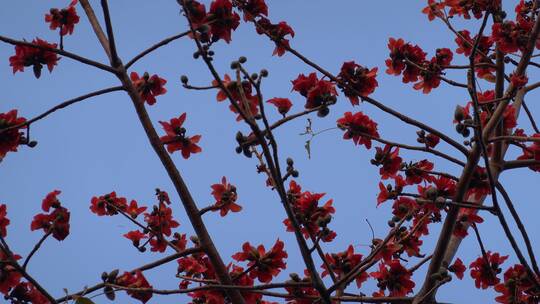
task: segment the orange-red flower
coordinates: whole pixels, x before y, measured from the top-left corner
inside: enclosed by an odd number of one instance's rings
[[[50,23],[50,29],[53,30],[60,28],[60,34],[63,36],[69,34],[73,34],[75,24],[77,24],[80,18],[77,14],[75,7],[78,1],[77,0],[73,0],[67,8],[60,9],[54,8],[50,8],[50,13],[45,15],[45,21]]]
[[[379,263],[379,271],[370,273],[370,276],[378,280],[378,284],[377,285],[381,290],[373,295],[376,296],[384,296],[384,290],[389,290],[389,296],[404,296],[412,291],[415,285],[415,283],[411,279],[411,273],[404,267],[400,264],[399,260],[392,260],[386,264],[384,263]]]
[[[25,67],[32,66],[36,78],[40,78],[43,65],[46,65],[50,73],[60,58],[54,52],[44,49],[26,45],[15,45],[15,55],[9,58],[10,66],[12,66],[14,74],[19,71],[23,72]],[[31,43],[35,45],[46,48],[56,49],[57,44],[51,44],[46,41],[36,38]]]
[[[475,280],[475,284],[476,288],[480,288],[485,289],[491,286],[494,286],[500,282],[500,280],[497,276],[501,271],[500,265],[509,257],[507,256],[500,256],[499,253],[492,253],[488,251],[485,258],[481,256],[471,263],[469,267],[471,277]]]
[[[196,135],[191,137],[187,137],[185,128],[182,126],[185,121],[186,117],[186,113],[182,113],[179,118],[173,118],[168,122],[159,121],[166,133],[167,134],[160,138],[161,142],[166,145],[169,153],[173,153],[176,151],[180,151],[184,159],[187,159],[193,152],[193,154],[201,152],[203,150],[196,144],[200,141],[201,135]]]
[[[277,108],[278,112],[284,116],[287,114],[292,106],[292,105],[291,101],[287,98],[276,98],[278,97],[268,100],[267,102],[272,104]]]
[[[112,192],[98,197],[92,197],[91,202],[90,210],[99,216],[110,215],[110,216],[118,214],[118,210],[125,211],[127,207],[127,202],[126,198],[122,197],[117,197],[116,192]]]
[[[251,246],[249,242],[245,242],[242,247],[243,252],[239,252],[233,255],[232,258],[238,261],[248,261],[247,267],[253,267],[249,274],[251,278],[258,278],[259,282],[267,283],[271,281],[273,277],[278,275],[281,271],[281,269],[286,269],[286,264],[283,260],[288,257],[287,252],[283,250],[284,248],[284,243],[278,239],[270,251],[266,252],[265,248],[262,244],[256,247]]]
[[[339,253],[327,254],[325,256],[330,268],[329,270],[324,263],[321,267],[325,270],[321,274],[322,278],[332,272],[338,277],[342,276],[349,273],[362,259],[362,254],[354,254],[354,249],[352,245],[348,245],[350,246],[344,251]],[[360,288],[363,282],[365,282],[368,278],[368,274],[364,272],[356,276],[355,280],[358,288]]]
[[[236,203],[237,197],[236,188],[233,184],[227,183],[226,177],[222,177],[221,184],[215,184],[211,185],[212,191],[211,195],[213,195],[215,200],[214,207],[217,207],[213,211],[219,210],[222,217],[226,215],[229,211],[234,212],[238,212],[242,210],[242,207]]]
[[[359,105],[359,96],[367,96],[374,92],[375,88],[378,87],[378,83],[376,79],[378,68],[368,69],[357,64],[353,61],[343,63],[338,78],[340,80],[349,87],[343,86],[342,89],[344,93],[349,99],[352,105]]]
[[[137,289],[151,289],[152,287],[146,279],[143,274],[141,270],[138,270],[133,273],[131,272],[126,272],[121,276],[116,279],[116,284],[122,286]],[[145,303],[149,301],[153,294],[151,291],[128,290],[127,294],[133,298]]]
[[[454,263],[450,266],[448,267],[448,271],[452,272],[456,275],[458,279],[462,280],[464,275],[465,269],[466,271],[466,266],[465,266],[460,258],[457,258]]]
[[[162,95],[166,93],[167,91],[164,86],[168,82],[164,79],[155,74],[151,76],[146,72],[144,73],[142,77],[139,77],[138,73],[131,71],[130,78],[144,102],[145,101],[150,105],[154,105],[156,102],[156,96]]]
[[[8,152],[16,152],[18,147],[21,142],[21,135],[20,128],[16,128],[0,133],[0,161],[4,158]],[[17,117],[17,112],[19,112],[15,109],[5,113],[0,113],[0,132],[4,129],[18,125],[26,122],[26,119],[22,117]]]
[[[371,149],[371,138],[379,138],[379,134],[377,131],[377,123],[372,120],[366,115],[361,112],[358,112],[354,114],[350,112],[345,112],[343,117],[337,120],[337,126],[341,129],[345,131],[343,138],[347,140],[352,139],[355,145],[365,145],[367,149]]]

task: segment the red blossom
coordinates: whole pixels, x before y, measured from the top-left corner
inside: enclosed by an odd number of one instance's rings
[[[455,236],[463,238],[468,235],[467,229],[472,223],[478,224],[484,221],[481,217],[476,214],[476,210],[472,209],[461,209],[453,233]]]
[[[532,304],[539,303],[540,299],[540,296],[536,290],[535,294],[534,283],[527,273],[525,267],[519,264],[516,264],[508,269],[504,274],[504,282],[496,285],[494,290],[502,294],[495,299],[498,303],[509,304],[519,303],[528,304]]]
[[[46,41],[37,38],[32,41],[32,44],[42,47],[41,48],[25,45],[15,45],[15,55],[9,58],[10,66],[13,66],[13,73],[19,71],[23,72],[25,67],[33,66],[33,70],[36,78],[40,77],[43,65],[47,65],[49,72],[51,72],[60,58],[53,52],[42,48],[56,49],[57,44],[51,44]]]
[[[159,138],[167,147],[167,151],[170,153],[174,153],[176,151],[180,151],[184,159],[188,159],[190,155],[201,152],[203,150],[197,145],[202,135],[196,135],[191,137],[187,137],[185,128],[182,126],[186,118],[186,113],[182,113],[178,118],[173,118],[168,122],[159,121],[162,126],[166,133],[167,134]]]
[[[426,14],[428,18],[429,22],[433,20],[437,17],[442,17],[443,15],[442,9],[444,9],[444,3],[442,3],[437,0],[428,0],[428,5],[424,8],[422,9],[422,13]]]
[[[135,231],[131,231],[123,235],[126,238],[132,241],[134,246],[139,248],[140,240],[148,237],[146,234],[137,230],[133,230]]]
[[[188,276],[190,276],[199,275],[203,273],[207,270],[206,266],[197,259],[193,257],[184,257],[186,258],[181,258],[177,260],[178,264],[178,272],[180,273],[184,273]]]
[[[16,152],[18,147],[22,140],[22,134],[19,130],[22,128],[15,128],[8,131],[1,132],[2,130],[10,127],[16,126],[25,122],[26,122],[26,119],[22,117],[17,117],[18,111],[15,109],[5,113],[0,113],[0,161],[4,158],[8,152]]]
[[[53,30],[60,28],[60,34],[63,36],[69,34],[73,34],[75,24],[77,24],[80,18],[77,14],[75,7],[78,1],[77,0],[73,0],[67,8],[60,9],[56,8],[51,8],[50,13],[45,15],[45,21],[50,23],[50,29]]]
[[[372,120],[366,115],[361,112],[358,112],[354,114],[350,112],[345,112],[343,117],[337,120],[337,126],[341,129],[345,131],[343,138],[347,140],[352,139],[355,145],[365,145],[367,149],[371,149],[371,138],[379,138],[379,134],[377,131],[377,123]]]
[[[346,85],[342,87],[344,94],[349,98],[352,105],[359,105],[359,96],[367,96],[374,92],[375,88],[378,87],[378,83],[376,79],[378,68],[368,69],[357,64],[353,61],[349,61],[344,63],[337,78]]]
[[[379,271],[370,273],[370,276],[378,280],[378,284],[377,285],[381,290],[373,296],[379,296],[384,295],[384,290],[389,290],[389,296],[404,296],[412,291],[415,285],[415,283],[411,279],[411,273],[404,267],[400,264],[399,260],[392,260],[386,264],[382,263],[379,264]]]
[[[325,277],[331,271],[338,277],[342,276],[349,273],[362,259],[362,254],[354,254],[354,249],[352,245],[348,245],[350,246],[344,251],[339,253],[327,254],[325,256],[331,269],[327,269],[326,265],[324,264],[321,266],[324,270],[320,276]],[[355,278],[356,284],[359,289],[364,281],[365,282],[368,278],[368,274],[364,272]]]
[[[249,276],[244,274],[245,269],[239,266],[232,265],[232,271],[230,271],[230,275],[236,285],[249,287],[254,286],[254,280]],[[262,294],[250,292],[241,292],[246,304],[260,304],[262,299]]]
[[[127,206],[126,211],[131,217],[135,219],[138,215],[142,214],[143,212],[147,210],[147,207],[143,206],[144,207],[139,207],[136,200],[131,200],[130,204]]]
[[[257,33],[261,35],[266,33],[275,42],[276,46],[273,52],[273,55],[281,56],[285,54],[287,46],[289,48],[289,40],[284,37],[288,35],[292,37],[296,36],[295,35],[294,30],[284,21],[279,22],[278,24],[274,24],[270,22],[267,18],[261,17],[256,23],[257,28],[256,29]]]
[[[426,159],[417,162],[406,165],[405,170],[406,181],[408,185],[419,184],[423,181],[429,182],[433,180],[433,177],[429,173],[434,169],[434,164]]]
[[[210,31],[212,35],[212,41],[217,41],[221,39],[228,43],[231,41],[231,37],[232,31],[238,27],[240,18],[239,15],[232,10],[232,4],[230,0],[215,0],[210,4],[210,8],[205,21],[210,22]]]
[[[496,42],[499,50],[504,53],[513,53],[519,50],[524,51],[526,48],[529,33],[532,28],[530,24],[522,23],[516,23],[512,21],[507,20],[502,23],[494,23],[492,27],[492,38],[494,42]]]
[[[10,290],[17,285],[22,277],[22,274],[16,270],[17,269],[8,262],[8,254],[2,249],[0,249],[0,261],[3,263],[0,263],[0,279],[0,292],[7,295]],[[22,257],[14,253],[13,257],[17,262]]]
[[[90,210],[99,216],[109,215],[110,216],[118,214],[118,210],[125,211],[127,208],[127,202],[126,198],[122,197],[117,197],[116,192],[112,192],[98,197],[92,197],[91,202]]]
[[[465,269],[466,271],[466,266],[465,266],[460,258],[457,258],[454,263],[450,266],[448,267],[448,271],[452,272],[456,275],[458,279],[462,280],[464,275]]]
[[[254,266],[249,274],[251,278],[258,278],[259,281],[263,283],[267,283],[271,281],[273,277],[278,275],[281,271],[281,269],[285,269],[286,265],[284,259],[288,257],[287,252],[283,250],[284,246],[284,243],[278,239],[270,251],[266,252],[265,247],[261,244],[256,248],[251,246],[249,242],[244,243],[242,247],[243,252],[239,252],[233,255],[232,258],[238,261],[249,261],[247,265],[249,267]]]
[[[381,179],[386,179],[396,177],[397,173],[401,167],[402,159],[399,155],[399,147],[397,147],[392,151],[393,146],[389,145],[385,145],[384,149],[379,148],[381,147],[376,147],[376,153],[374,159],[372,159],[371,163],[377,166],[381,166],[379,174],[381,175]]]
[[[461,16],[466,19],[470,19],[471,13],[477,19],[481,19],[485,11],[491,13],[497,12],[500,8],[501,2],[500,0],[445,0],[444,3],[446,6],[450,8],[448,15],[451,17],[456,15]]]
[[[155,74],[151,76],[146,72],[144,73],[142,77],[139,77],[138,73],[131,71],[130,78],[134,86],[139,93],[142,99],[150,105],[154,105],[156,102],[156,96],[163,95],[168,91],[164,87],[167,81]]]
[[[160,204],[159,207],[155,205],[151,213],[144,213],[144,220],[147,224],[148,228],[155,232],[169,237],[172,233],[172,228],[175,228],[181,225],[173,218],[172,209],[166,206],[167,205]]]
[[[10,223],[10,220],[6,217],[7,215],[7,207],[5,204],[1,204],[0,207],[0,236],[4,237],[4,239],[7,235],[7,227]]]
[[[307,76],[300,74],[296,79],[292,81],[293,86],[292,90],[296,91],[306,98],[305,108],[310,109],[315,108],[322,105],[334,104],[336,101],[337,91],[336,91],[334,83],[322,79],[318,79],[315,73],[312,73]]]
[[[410,198],[402,196],[395,200],[393,205],[392,208],[393,209],[392,214],[400,219],[401,219],[414,212],[419,207],[415,200],[414,200]]]
[[[377,206],[386,201],[387,200],[397,198],[397,197],[402,191],[404,186],[408,185],[407,184],[401,175],[398,175],[394,178],[395,182],[395,186],[393,187],[389,184],[385,187],[383,183],[379,181],[379,185],[380,193],[378,194],[377,201]]]
[[[279,113],[283,115],[285,118],[285,116],[289,111],[292,106],[292,105],[291,101],[287,98],[276,98],[278,97],[268,100],[267,102],[272,104],[277,108]]]
[[[60,203],[57,197],[57,196],[62,192],[58,190],[54,190],[46,195],[42,202],[42,210],[46,212],[49,212],[50,208],[56,208],[60,206]]]
[[[422,66],[425,61],[426,53],[417,45],[412,45],[408,43],[405,43],[403,39],[398,39],[390,38],[389,40],[388,47],[390,51],[390,58],[385,61],[387,68],[386,73],[397,76],[403,72],[403,76],[402,81],[405,83],[417,81],[421,71],[417,66]]]
[[[33,219],[31,226],[31,231],[42,229],[46,233],[52,233],[54,238],[60,241],[64,240],[69,235],[70,223],[69,225],[70,213],[66,208],[62,207],[60,202],[57,197],[61,192],[56,189],[48,194],[42,202],[42,207],[43,211],[49,212],[52,207],[54,209],[48,214],[37,214]]]
[[[226,215],[229,211],[234,212],[238,212],[242,210],[242,207],[236,203],[237,197],[236,188],[233,184],[227,183],[226,177],[222,177],[221,184],[215,184],[211,185],[212,191],[211,195],[213,195],[216,201],[213,206],[216,208],[212,211],[217,211],[219,210],[222,217]]]
[[[471,263],[469,267],[471,277],[475,280],[475,284],[476,288],[480,288],[485,289],[491,286],[494,286],[500,282],[500,280],[497,276],[501,271],[500,265],[509,257],[507,256],[500,256],[499,253],[492,253],[488,251],[485,258],[481,256]]]
[[[527,84],[528,81],[528,77],[525,75],[518,76],[514,74],[511,74],[510,77],[511,82],[512,86],[516,89],[520,89]]]
[[[152,287],[146,279],[143,274],[141,270],[138,270],[134,272],[126,272],[121,276],[116,279],[116,284],[122,286],[130,288],[141,289],[146,288],[151,289]],[[148,302],[152,298],[153,292],[149,291],[128,290],[127,294],[133,298],[138,300],[144,303]]]
[[[431,148],[435,148],[438,144],[440,142],[440,138],[436,135],[429,133],[431,134],[426,135],[424,139],[424,143],[425,143],[427,147]]]
[[[520,160],[533,160],[540,161],[540,142],[534,142],[530,145],[525,147],[523,147],[523,154],[516,159]],[[532,165],[528,167],[528,168],[534,171],[539,172],[540,172],[540,165]],[[540,138],[540,133],[536,133],[531,136],[531,137],[536,138]]]
[[[265,2],[265,0],[247,0],[242,6],[242,10],[244,14],[244,18],[243,16],[244,21],[252,21],[257,17],[262,15],[267,16],[268,16],[268,8]]]

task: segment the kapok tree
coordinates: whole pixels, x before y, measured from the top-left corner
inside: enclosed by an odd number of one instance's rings
[[[8,204],[0,205],[0,291],[11,303],[92,303],[91,298],[103,295],[113,302],[118,291],[146,304],[156,294],[187,294],[193,303],[272,303],[276,299],[290,303],[435,303],[436,290],[469,272],[477,288],[492,288],[499,294],[494,300],[499,303],[540,303],[540,272],[527,231],[499,177],[504,171],[521,168],[540,172],[540,132],[524,98],[540,84],[527,77],[527,70],[539,68],[534,51],[540,48],[539,1],[522,1],[516,7],[505,7],[501,1],[471,0],[467,1],[429,0],[423,11],[429,21],[444,23],[457,44],[428,52],[412,42],[392,37],[388,41],[389,55],[384,64],[386,73],[400,77],[407,86],[427,94],[443,85],[466,91],[470,100],[458,106],[447,118],[455,123],[455,131],[443,132],[386,105],[373,97],[378,85],[378,67],[367,67],[352,60],[327,70],[303,55],[290,44],[296,32],[284,21],[271,21],[265,0],[214,0],[208,6],[195,0],[177,0],[187,27],[183,32],[158,42],[125,63],[118,55],[111,13],[106,0],[100,2],[104,21],[98,20],[89,0],[74,0],[64,9],[53,8],[45,14],[45,21],[59,36],[58,44],[38,38],[28,41],[0,36],[1,41],[14,47],[14,54],[8,59],[14,74],[32,71],[40,79],[44,66],[53,73],[62,58],[76,61],[114,75],[120,81],[117,85],[67,100],[33,118],[25,118],[15,109],[0,114],[0,159],[11,162],[17,149],[36,146],[38,141],[30,136],[30,126],[54,113],[86,99],[121,90],[131,101],[150,144],[174,186],[174,196],[156,188],[154,205],[146,206],[115,192],[98,194],[88,199],[90,211],[97,216],[122,217],[134,226],[123,235],[140,252],[172,253],[153,262],[127,271],[111,270],[102,273],[101,282],[61,297],[56,290],[46,290],[26,266],[49,237],[61,241],[70,235],[70,210],[58,188],[44,195],[40,212],[31,220],[30,229],[43,234],[30,253],[23,256],[10,249],[8,231],[10,221],[22,221],[26,219],[8,219]],[[225,176],[211,186],[212,205],[198,205],[173,159],[186,162],[204,152],[200,145],[205,135],[189,128],[188,113],[171,113],[171,120],[159,121],[160,131],[147,111],[147,107],[157,107],[170,82],[155,74],[130,69],[137,61],[178,38],[193,41],[194,59],[203,61],[208,71],[208,83],[193,85],[185,74],[177,84],[188,90],[213,90],[218,101],[227,103],[236,120],[248,130],[236,134],[237,152],[258,165],[256,173],[266,176],[265,187],[274,192],[285,213],[284,228],[295,235],[296,244],[286,244],[278,239],[271,247],[250,239],[230,258],[219,253],[206,227],[204,217],[216,212],[222,217],[243,212],[235,185]],[[290,157],[285,160],[274,132],[292,121],[313,114],[304,134],[313,137],[321,133],[312,129],[312,121],[326,116],[337,101],[351,104],[351,110],[342,114],[335,125],[345,139],[361,149],[375,150],[370,162],[380,170],[379,194],[374,204],[393,204],[386,234],[372,239],[369,251],[357,252],[352,244],[344,250],[331,246],[338,233],[331,227],[335,210],[331,199],[323,198],[326,194],[305,189],[295,180],[301,170]],[[231,62],[229,74],[217,70],[212,60],[217,56],[214,45],[233,43],[233,33],[241,24],[252,27],[261,38],[275,44],[274,56],[280,57],[286,54],[304,62],[313,71],[291,80],[292,94],[306,100],[301,112],[290,113],[293,105],[289,97],[264,98],[263,83],[270,73],[266,70],[250,71],[245,56]],[[109,59],[109,63],[101,63],[68,51],[63,38],[76,33],[81,7]],[[405,124],[418,128],[416,144],[387,139],[378,131],[378,123],[361,110],[367,103]],[[496,217],[510,246],[487,249],[478,230],[485,217]],[[179,284],[175,290],[160,289],[146,279],[144,272],[174,261],[178,264],[177,274],[170,277]],[[464,262],[456,253],[465,236],[478,240],[478,259]],[[182,205],[196,235],[182,234],[171,207],[178,202]],[[437,170],[435,161],[446,161],[460,169],[459,176]],[[300,250],[304,265],[286,265],[287,251]],[[459,18],[469,20],[478,30],[458,29],[452,22]],[[424,156],[420,160],[407,160],[400,156],[401,150],[413,150]],[[523,109],[530,124],[518,126],[517,119]],[[450,79],[445,73],[451,69],[461,73],[460,80]],[[290,280],[278,282],[276,277],[285,270],[290,273]],[[422,244],[428,236],[437,240],[434,249]],[[506,156],[510,148],[522,153],[515,160]],[[273,122],[267,114],[274,110],[283,117]],[[368,290],[363,285],[368,281],[376,282],[377,290]],[[505,263],[510,254],[520,262],[514,265]],[[510,230],[510,222],[516,222],[519,231]],[[524,239],[524,247],[516,239],[517,233]],[[466,64],[453,64],[459,56]],[[511,218],[505,215],[502,208],[508,208]],[[513,17],[505,10],[515,10]]]

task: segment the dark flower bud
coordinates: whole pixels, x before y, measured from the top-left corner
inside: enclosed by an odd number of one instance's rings
[[[291,159],[290,157],[286,159],[286,162],[288,166],[293,166],[294,162],[292,158]]]
[[[465,128],[462,133],[463,137],[467,137],[470,136],[470,129],[466,128]]]
[[[462,134],[463,132],[464,129],[465,131],[465,126],[463,124],[459,123],[458,123],[455,128],[458,133]]]
[[[394,227],[395,226],[395,222],[391,220],[388,221],[388,226],[390,227]]]
[[[258,76],[258,74],[256,73],[254,73],[250,76],[252,80],[257,80]]]
[[[269,73],[268,72],[266,69],[262,69],[260,72],[260,75],[263,77],[267,77]]]
[[[239,68],[239,62],[237,61],[233,61],[232,63],[231,61],[230,67],[231,69],[235,69]]]
[[[245,56],[240,56],[242,57],[239,57],[238,61],[243,64],[244,63],[248,60],[247,59]]]
[[[187,76],[186,75],[182,75],[180,79],[182,80],[180,81],[184,84],[187,84],[189,80]]]
[[[238,154],[242,153],[243,150],[241,146],[237,146],[235,149],[236,153]]]
[[[36,141],[32,141],[28,142],[27,146],[31,148],[33,148],[37,146],[38,142]]]
[[[119,269],[116,269],[114,270],[108,274],[107,282],[111,283],[115,282],[116,279],[119,273]]]
[[[236,138],[235,136],[237,142],[240,143],[244,142],[245,140],[244,136],[243,135],[239,130],[236,134]]]
[[[296,282],[299,282],[301,280],[298,274],[296,273],[292,273],[289,275],[292,280]]]
[[[324,117],[328,115],[329,113],[329,108],[327,107],[324,107],[320,108],[317,112],[317,116],[320,117]]]
[[[114,289],[110,286],[106,286],[104,289],[104,293],[109,300],[114,301],[115,299],[115,294]]]
[[[198,59],[200,55],[199,51],[197,51],[193,53],[193,57],[194,59]]]
[[[454,119],[457,121],[462,121],[464,119],[465,115],[464,108],[462,106],[458,105],[457,105],[455,109],[454,115]]]
[[[435,200],[438,193],[438,192],[437,188],[433,187],[429,187],[425,192],[426,197],[431,200]]]
[[[198,243],[200,242],[198,237],[193,235],[194,236],[190,236],[190,240],[196,245],[200,244]]]
[[[106,281],[108,277],[108,273],[107,272],[103,272],[101,275],[101,278],[104,283]]]
[[[210,50],[210,52],[209,50],[207,54],[210,56],[211,56],[215,55],[214,51]]]
[[[415,133],[419,136],[417,137],[425,137],[425,131],[423,130],[419,130]]]
[[[291,173],[291,176],[295,178],[297,178],[299,176],[299,172],[297,170],[293,170]]]

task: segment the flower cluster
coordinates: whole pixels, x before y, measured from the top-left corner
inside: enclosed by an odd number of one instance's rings
[[[540,161],[540,142],[536,141],[531,144],[531,145],[522,148],[523,154],[516,159],[521,160],[533,160]],[[536,172],[540,172],[540,165],[532,165],[528,168]],[[540,138],[540,133],[537,133],[532,135],[533,138]]]
[[[60,35],[64,36],[68,34],[73,34],[75,24],[77,24],[80,18],[77,14],[75,7],[78,1],[79,0],[73,0],[67,8],[60,9],[56,8],[51,8],[49,14],[45,14],[45,21],[50,23],[50,29],[53,30],[60,28]]]
[[[15,128],[5,131],[4,129],[10,128],[21,124],[26,122],[26,119],[22,117],[17,117],[18,111],[15,109],[5,113],[0,113],[0,161],[4,158],[8,152],[16,152],[18,147],[22,140],[22,135],[19,128]]]
[[[337,277],[341,277],[344,275],[349,273],[356,265],[360,263],[362,256],[361,254],[355,254],[354,249],[351,244],[345,251],[339,253],[327,254],[325,256],[326,259],[330,268],[329,270],[324,263],[321,267],[324,269],[321,275],[323,278],[331,272],[333,272]],[[355,280],[358,288],[360,288],[363,282],[365,282],[368,278],[368,274],[364,272],[356,276]]]
[[[41,76],[41,71],[44,65],[46,65],[50,73],[60,58],[59,58],[56,53],[47,49],[56,49],[57,45],[56,43],[51,44],[44,40],[37,38],[32,41],[32,44],[36,46],[26,45],[15,45],[15,55],[9,58],[10,65],[13,69],[13,73],[19,72],[23,72],[25,67],[32,66],[35,77],[38,78]]]
[[[500,256],[499,253],[491,253],[489,250],[486,254],[486,257],[482,256],[478,258],[469,265],[471,277],[475,280],[475,284],[476,288],[480,288],[485,289],[491,286],[494,286],[500,282],[500,280],[497,276],[501,271],[500,265],[509,257],[507,256]]]
[[[249,275],[252,279],[256,278],[261,282],[266,283],[271,281],[273,277],[277,276],[281,271],[281,270],[286,268],[286,264],[283,260],[288,257],[287,252],[283,250],[284,248],[284,243],[278,239],[270,251],[266,252],[265,248],[262,244],[256,247],[251,246],[249,242],[244,243],[242,247],[242,252],[238,252],[231,257],[238,261],[248,261],[247,267],[250,267]]]
[[[306,98],[305,109],[312,109],[318,107],[322,105],[330,105],[335,103],[337,94],[334,83],[323,79],[319,79],[315,73],[311,73],[307,76],[301,74],[294,80],[292,82],[293,86],[292,90],[297,92]]]
[[[411,279],[411,274],[405,267],[400,264],[399,260],[392,260],[387,264],[383,263],[379,264],[379,271],[370,273],[370,276],[374,278],[378,281],[377,285],[380,289],[379,291],[374,293],[374,296],[384,296],[384,291],[388,290],[390,296],[404,296],[412,291],[415,285],[415,284]]]
[[[301,187],[293,180],[289,184],[289,189],[287,193],[288,199],[294,213],[297,222],[302,226],[301,230],[305,238],[319,238],[324,242],[330,242],[336,237],[336,233],[327,227],[330,222],[335,211],[334,207],[332,206],[333,200],[329,200],[323,205],[319,207],[319,201],[326,193],[312,193],[308,191],[302,191]],[[285,219],[283,222],[287,228],[287,231],[294,231],[293,225],[289,219]]]
[[[379,138],[379,134],[377,130],[377,123],[372,120],[366,115],[361,112],[358,112],[354,114],[350,112],[345,112],[343,117],[337,120],[337,126],[341,129],[345,131],[343,138],[347,140],[352,139],[355,145],[365,145],[367,149],[370,149],[372,142],[371,143],[372,138]]]
[[[236,104],[244,116],[256,116],[259,112],[259,100],[256,94],[252,96],[252,91],[253,91],[251,83],[247,81],[240,82],[231,80],[230,75],[226,74],[222,80],[223,85],[225,89],[220,89],[216,97],[217,101],[220,102],[226,100],[229,96]],[[243,118],[236,107],[232,104],[228,107],[232,112],[238,114],[236,121],[241,121]],[[219,85],[218,81],[215,80],[211,82],[213,86],[218,87]]]
[[[228,43],[231,41],[232,33],[239,25],[240,16],[232,10],[232,4],[230,0],[214,0],[210,5],[209,11],[207,13],[205,5],[194,0],[190,0],[185,2],[187,12],[194,29],[198,31],[199,39],[204,42],[216,42],[222,39]]]
[[[341,87],[344,93],[349,99],[352,105],[359,105],[359,96],[367,96],[372,93],[373,93],[378,84],[376,79],[378,68],[368,69],[357,64],[353,61],[343,63],[338,78],[344,85]]]
[[[190,155],[201,152],[203,150],[196,144],[200,141],[201,135],[197,135],[190,137],[186,137],[186,129],[182,126],[186,119],[186,113],[182,113],[179,118],[173,118],[168,122],[159,121],[166,133],[166,135],[160,137],[161,142],[167,146],[167,150],[170,154],[176,151],[180,151],[184,159],[188,159]]]
[[[137,289],[145,289],[143,288],[151,289],[152,287],[143,274],[141,270],[138,270],[134,272],[126,272],[122,275],[116,278],[115,284],[120,286]],[[133,298],[145,303],[149,301],[152,298],[153,294],[151,291],[127,290],[127,294]]]
[[[64,240],[69,235],[70,223],[69,225],[70,213],[65,207],[62,207],[60,202],[57,197],[62,192],[58,190],[54,190],[45,197],[42,202],[42,210],[49,213],[43,213],[35,215],[31,224],[31,231],[42,229],[47,234],[51,234],[56,239],[60,241]]]
[[[144,73],[142,77],[139,77],[138,73],[134,72],[130,72],[130,78],[134,86],[139,93],[142,99],[150,105],[154,105],[156,102],[156,96],[163,95],[168,91],[164,87],[167,81],[155,74],[151,76],[146,72]]]
[[[534,283],[528,275],[523,265],[517,264],[508,269],[504,274],[504,282],[500,283],[495,286],[495,291],[496,291],[502,294],[495,299],[499,303],[507,304],[516,303],[538,303],[540,300],[540,296],[537,291],[536,295],[535,292]]]
[[[429,62],[426,58],[426,53],[417,45],[413,45],[409,43],[405,43],[403,39],[398,39],[390,38],[388,46],[390,53],[390,58],[386,60],[387,73],[395,76],[403,74],[402,80],[404,83],[415,82],[413,88],[417,90],[422,90],[424,94],[430,93],[433,88],[437,88],[440,84],[442,72],[451,62],[453,58],[453,54],[451,50],[447,48],[438,48],[434,57]]]
[[[422,12],[428,15],[428,19],[431,21],[437,17],[445,16],[442,11],[446,8],[448,8],[448,17],[459,16],[465,19],[470,19],[472,14],[476,19],[480,19],[486,13],[495,13],[499,11],[501,6],[501,0],[445,0],[441,1],[435,0],[428,0],[428,6],[423,9]]]
[[[212,190],[211,196],[212,195],[216,201],[213,205],[214,209],[211,210],[215,211],[219,210],[222,217],[226,215],[229,211],[234,212],[238,212],[242,210],[242,207],[236,203],[237,197],[236,187],[227,182],[226,177],[222,177],[221,184],[214,184],[211,186]]]

